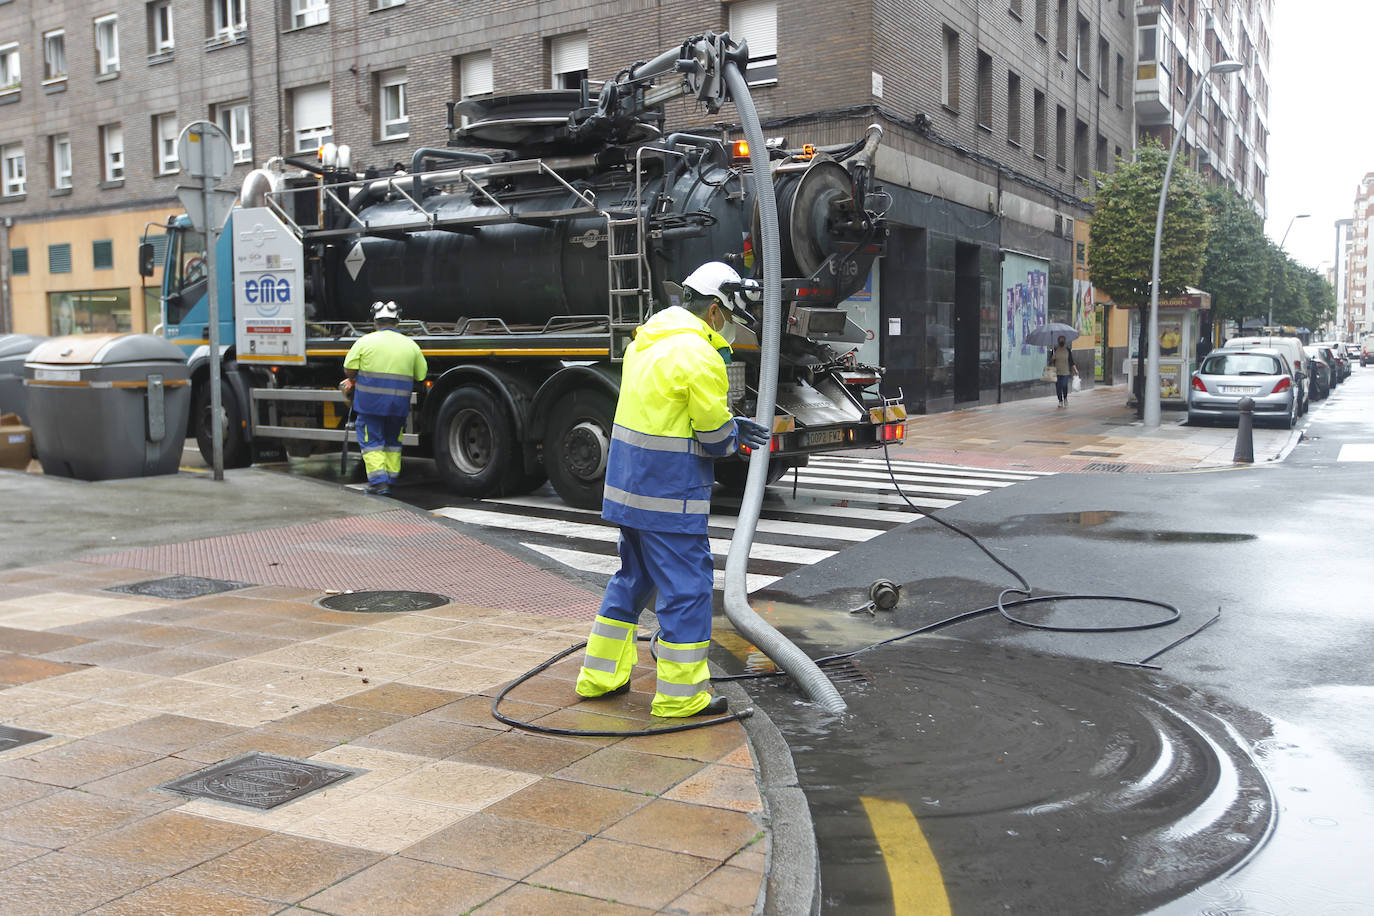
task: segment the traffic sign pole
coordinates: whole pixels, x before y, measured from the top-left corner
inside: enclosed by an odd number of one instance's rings
[[[206,121],[193,121],[182,130],[177,146],[179,161],[189,176],[199,180],[200,200],[200,214],[192,214],[193,224],[198,221],[207,241],[206,261],[207,271],[208,336],[210,355],[210,395],[213,479],[223,481],[224,417],[222,399],[222,367],[216,259],[220,222],[212,201],[216,195],[214,186],[232,171],[232,151],[227,137],[218,126]]]

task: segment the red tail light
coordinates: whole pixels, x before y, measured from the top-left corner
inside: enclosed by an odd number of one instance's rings
[[[1198,376],[1193,376],[1191,382],[1191,388],[1194,390],[1207,393],[1207,389],[1205,385]]]
[[[1292,382],[1290,377],[1284,376],[1275,386],[1274,393],[1279,393],[1287,390],[1292,387]]]

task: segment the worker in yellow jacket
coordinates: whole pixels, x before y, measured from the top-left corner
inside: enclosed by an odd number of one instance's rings
[[[678,717],[725,712],[728,700],[710,694],[707,652],[711,633],[713,569],[708,530],[714,458],[731,455],[742,446],[764,448],[769,440],[769,428],[748,419],[731,415],[726,368],[735,321],[748,321],[746,290],[757,281],[744,281],[725,263],[708,261],[683,282],[683,303],[654,314],[638,331],[625,356],[605,478],[603,518],[621,525],[619,548],[621,567],[609,582],[603,603],[592,627],[575,690],[586,698],[628,692],[631,669],[637,660],[636,627],[641,607],[655,588],[660,631],[653,650],[657,663],[657,683],[651,711],[657,716]]]
[[[367,493],[389,496],[392,484],[399,478],[401,464],[401,437],[410,408],[413,386],[428,376],[427,362],[419,346],[398,330],[400,310],[395,301],[379,302],[372,305],[375,331],[360,338],[350,348],[344,363],[347,378],[343,382],[344,391],[351,396],[356,417],[357,437],[368,479]]]

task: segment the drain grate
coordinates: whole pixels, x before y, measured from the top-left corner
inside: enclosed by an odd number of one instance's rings
[[[169,577],[110,587],[103,590],[114,592],[175,600],[195,598],[249,587],[250,583],[244,583],[191,576],[173,576]]]
[[[1127,469],[1127,464],[1118,464],[1098,462],[1091,462],[1084,465],[1084,470],[1090,471],[1109,472],[1123,472]]]
[[[852,659],[847,658],[819,663],[818,666],[832,682],[851,684],[864,684],[873,682],[873,676],[864,668],[857,664]]]
[[[330,610],[361,613],[401,613],[432,609],[450,603],[450,599],[445,596],[433,593],[414,591],[362,591],[331,596],[318,600],[316,605]]]
[[[267,810],[301,798],[332,784],[368,771],[332,766],[325,766],[305,761],[258,752],[250,752],[173,781],[160,784],[157,788],[190,798],[205,798],[255,810]]]
[[[0,726],[0,752],[7,751],[20,746],[49,738],[50,734],[7,726]]]

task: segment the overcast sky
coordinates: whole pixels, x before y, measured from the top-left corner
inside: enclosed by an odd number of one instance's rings
[[[1374,32],[1374,3],[1369,0],[1276,0],[1271,43],[1271,80],[1267,234],[1278,243],[1295,214],[1308,213],[1312,216],[1294,222],[1284,247],[1295,260],[1314,268],[1334,260],[1334,220],[1352,217],[1355,192],[1364,173],[1374,171],[1374,120],[1367,116],[1365,90]]]

